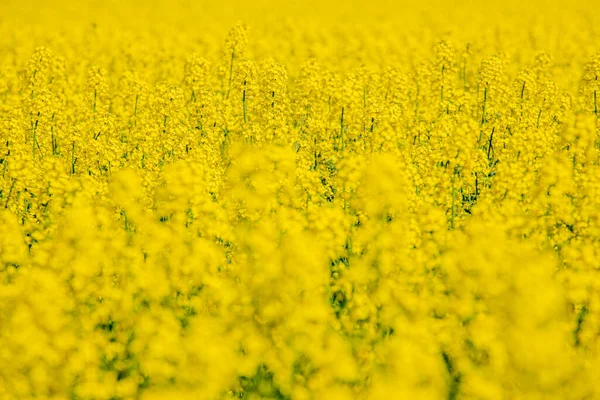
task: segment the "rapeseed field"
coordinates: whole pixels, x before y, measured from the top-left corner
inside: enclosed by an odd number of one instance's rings
[[[59,400],[260,399],[313,400],[478,399],[600,399],[600,12],[593,2],[488,2],[302,1],[87,0],[83,1],[0,0],[0,400],[55,399]]]

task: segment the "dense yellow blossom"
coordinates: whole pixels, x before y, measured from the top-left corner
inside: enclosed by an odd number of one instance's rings
[[[230,399],[600,399],[600,54],[597,4],[560,1],[425,2],[307,0],[302,2],[256,1],[40,1],[2,0],[0,16],[0,400],[55,399],[87,400]]]

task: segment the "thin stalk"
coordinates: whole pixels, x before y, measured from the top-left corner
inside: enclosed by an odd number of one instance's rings
[[[54,129],[55,115],[54,113],[52,117],[51,136],[52,154],[52,155],[56,155],[57,153],[57,144],[56,139],[54,135]]]
[[[443,103],[444,97],[444,86],[443,84],[444,80],[444,76],[445,66],[442,66],[442,72],[441,70],[442,80],[441,87],[440,102]]]
[[[228,99],[230,94],[232,79],[232,74],[234,62],[235,54],[235,44],[232,50],[230,65],[229,76],[229,80],[227,93],[226,98]]]
[[[486,87],[484,89],[484,97],[482,111],[482,115],[481,124],[482,126],[485,122],[486,111],[487,95],[487,84]]]
[[[244,123],[247,123],[247,113],[246,94],[246,89],[244,89],[243,92],[243,96],[242,100],[243,104],[243,117]],[[244,80],[244,88],[246,85],[246,80]]]
[[[314,138],[314,143],[315,147],[314,152],[314,162],[313,169],[316,170],[318,166],[318,157],[317,150],[316,146],[317,142],[316,138]]]
[[[342,107],[340,122],[340,133],[341,137],[342,151],[345,149],[344,132],[344,124],[343,126],[344,120],[344,107]]]
[[[487,157],[489,161],[490,159],[490,155],[493,147],[492,146],[493,137],[495,129],[495,126],[492,130],[489,140],[487,152]]]
[[[9,203],[14,187],[16,183],[16,179],[14,178],[12,178],[12,183],[8,193],[5,205],[5,208],[8,208]]]
[[[71,175],[74,175],[75,173],[75,168],[76,158],[74,157],[75,149],[75,144],[76,143],[72,142],[71,161]]]
[[[33,136],[32,149],[33,158],[35,158],[35,153],[37,141],[37,128],[39,121],[40,120],[36,120],[32,127],[33,132]]]

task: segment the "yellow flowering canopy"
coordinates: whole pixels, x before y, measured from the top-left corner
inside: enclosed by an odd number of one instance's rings
[[[371,0],[244,1],[132,0],[2,0],[0,19],[0,400],[150,400],[173,399],[385,400],[408,399],[600,399],[600,178],[600,13],[591,2],[575,5],[556,0],[474,2],[467,0],[422,2]]]

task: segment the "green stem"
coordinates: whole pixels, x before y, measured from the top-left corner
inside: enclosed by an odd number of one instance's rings
[[[343,152],[345,148],[344,133],[344,124],[343,126],[344,120],[344,107],[342,107],[340,122],[341,127],[340,130],[341,142],[342,146],[342,150]]]
[[[52,117],[51,136],[52,154],[55,155],[57,154],[57,143],[56,139],[54,135],[54,129],[55,115],[54,113]]]
[[[247,112],[246,95],[246,91],[244,88],[243,92],[243,100],[242,98],[243,104],[243,118],[245,124],[247,121]],[[246,80],[244,80],[244,87],[246,86]]]
[[[443,84],[444,80],[444,76],[445,66],[442,66],[442,72],[441,70],[442,80],[441,87],[440,102],[442,103],[444,99],[444,86]]]
[[[8,193],[5,205],[5,208],[8,208],[10,198],[12,194],[14,187],[16,183],[16,179],[14,178],[12,178],[12,183]]]
[[[227,93],[226,98],[228,99],[230,94],[232,79],[232,74],[234,62],[235,52],[235,44],[232,50],[230,65],[229,76],[229,80]]]
[[[75,144],[76,143],[72,142],[71,160],[71,175],[74,175],[75,173],[75,166],[76,160],[74,156],[75,148]]]
[[[484,89],[484,97],[482,111],[482,115],[481,124],[482,126],[485,122],[486,111],[487,95],[487,84],[486,87]]]
[[[495,126],[492,130],[489,140],[488,146],[487,155],[488,160],[490,160],[490,155],[493,147],[492,146],[493,137],[495,129]]]

